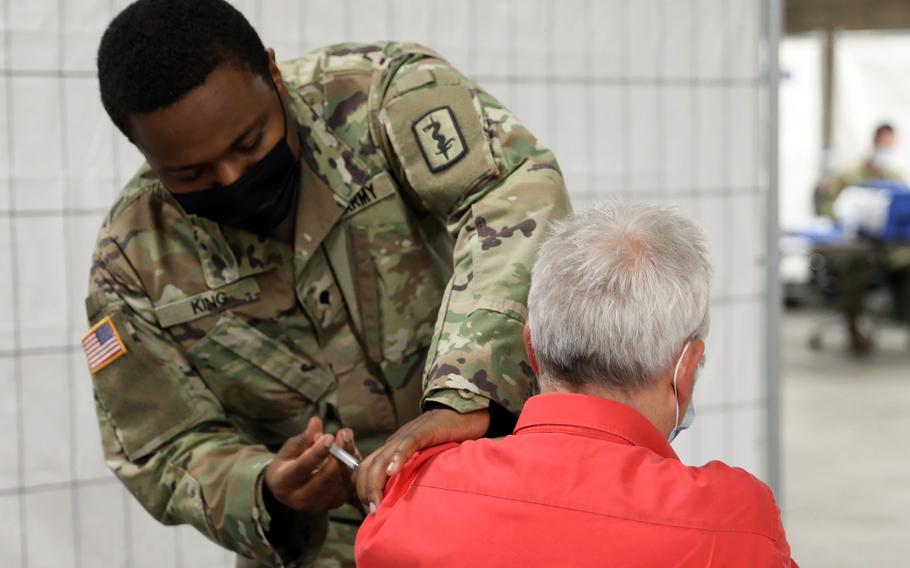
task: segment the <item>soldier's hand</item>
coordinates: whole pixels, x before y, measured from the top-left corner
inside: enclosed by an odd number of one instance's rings
[[[353,454],[358,455],[353,440],[353,432],[349,429],[339,430],[334,436],[324,433],[321,421],[314,417],[310,421],[305,432],[289,439],[284,443],[265,471],[264,483],[279,502],[296,511],[325,511],[341,505],[353,496],[352,472],[340,462],[329,454],[329,447],[335,443]]]
[[[381,500],[384,488],[388,478],[397,473],[412,454],[421,449],[449,442],[459,442],[482,437],[489,427],[489,414],[486,409],[464,414],[448,409],[432,409],[404,425],[389,438],[384,446],[370,454],[361,464],[355,475],[356,490],[360,499],[374,514]]]

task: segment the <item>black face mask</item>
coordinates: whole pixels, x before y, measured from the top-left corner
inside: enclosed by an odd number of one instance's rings
[[[263,235],[267,234],[286,218],[291,210],[299,180],[299,165],[287,142],[287,121],[285,116],[284,136],[267,154],[230,185],[173,195],[186,212],[210,219],[220,224],[235,227]]]

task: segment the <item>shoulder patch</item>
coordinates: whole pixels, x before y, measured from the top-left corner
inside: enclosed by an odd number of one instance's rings
[[[444,106],[430,111],[415,121],[411,127],[426,162],[431,172],[437,173],[453,165],[466,155],[468,151],[464,136],[450,107]]]
[[[484,179],[495,179],[500,175],[485,127],[482,105],[469,88],[462,85],[433,85],[409,91],[386,103],[380,111],[379,117],[408,184],[432,210],[444,214],[468,191]]]
[[[126,354],[127,350],[110,316],[107,316],[91,327],[82,338],[82,346],[88,362],[90,372],[94,374]]]

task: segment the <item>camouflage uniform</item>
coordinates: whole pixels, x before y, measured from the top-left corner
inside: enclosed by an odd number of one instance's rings
[[[818,251],[830,265],[832,272],[836,274],[840,285],[837,295],[837,306],[845,316],[849,346],[854,353],[864,353],[871,348],[870,340],[860,329],[859,320],[864,316],[866,290],[876,270],[890,266],[899,267],[882,258],[882,254],[867,243],[838,247],[823,247]],[[833,206],[837,198],[845,188],[871,181],[882,180],[899,181],[903,179],[900,173],[892,169],[881,170],[872,166],[871,160],[867,159],[858,165],[843,171],[832,178],[826,191],[822,193],[818,208],[818,213],[828,217],[834,217]]]
[[[818,214],[829,217],[833,217],[833,205],[839,195],[845,188],[865,182],[877,180],[886,180],[899,181],[903,179],[902,175],[895,170],[891,169],[880,170],[872,166],[871,160],[867,159],[860,164],[840,172],[828,181],[826,190],[821,193],[817,206]]]
[[[335,45],[280,65],[301,140],[300,178],[292,242],[255,235],[185,213],[146,166],[126,187],[102,226],[93,259],[87,315],[94,325],[108,316],[121,337],[127,353],[93,374],[96,405],[107,464],[148,511],[164,524],[189,523],[214,541],[264,565],[307,565],[319,551],[327,528],[326,516],[295,514],[284,522],[291,530],[287,546],[275,547],[269,540],[271,519],[262,498],[263,471],[282,442],[303,430],[312,415],[323,417],[329,428],[351,427],[364,454],[380,446],[387,436],[432,401],[465,412],[486,408],[492,400],[515,414],[536,388],[522,342],[530,268],[548,223],[571,212],[555,157],[494,99],[428,49],[411,44]],[[360,516],[349,507],[333,512],[331,531],[351,543]],[[350,564],[349,551],[329,551],[338,559],[325,565]]]

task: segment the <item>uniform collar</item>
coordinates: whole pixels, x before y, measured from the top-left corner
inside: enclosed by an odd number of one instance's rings
[[[591,435],[613,440],[630,445],[648,448],[662,457],[679,459],[667,441],[649,421],[639,412],[627,405],[597,396],[569,393],[549,393],[533,396],[527,401],[518,420],[514,434],[520,435],[538,431],[554,431],[579,430],[578,434]]]
[[[299,268],[306,264],[316,250],[342,216],[351,199],[368,179],[368,172],[348,148],[329,130],[321,113],[321,90],[312,88],[298,89],[293,84],[285,83],[290,95],[288,109],[297,127],[300,144],[300,156],[299,160],[301,171],[295,216],[294,245],[295,259]]]
[[[317,157],[321,150],[312,135],[312,122],[305,115],[295,117],[298,127],[298,135],[300,139],[300,153],[299,166],[301,171],[295,212],[294,243],[295,257],[300,266],[305,265],[342,215],[347,205],[346,200],[339,196],[325,174]]]

